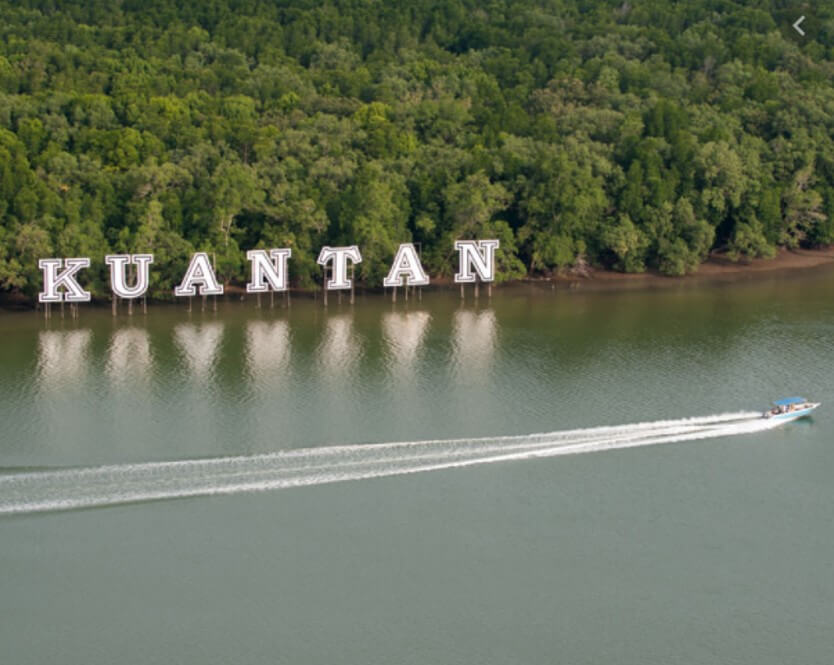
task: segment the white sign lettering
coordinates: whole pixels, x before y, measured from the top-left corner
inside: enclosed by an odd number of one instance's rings
[[[77,280],[77,274],[81,269],[90,267],[90,259],[86,257],[61,259],[57,258],[39,259],[39,266],[43,273],[43,289],[38,298],[41,303],[86,302],[91,301],[91,293],[83,289]],[[293,255],[290,248],[248,250],[246,256],[250,263],[250,278],[246,286],[247,293],[285,292],[289,287],[289,261]],[[131,299],[142,297],[148,292],[150,284],[150,265],[154,263],[153,253],[106,255],[104,261],[110,268],[110,284],[112,293],[118,298]],[[494,282],[496,271],[496,251],[501,244],[497,239],[483,240],[456,240],[453,245],[459,256],[459,268],[454,277],[454,283]],[[193,254],[180,284],[174,287],[174,295],[178,297],[201,295],[222,295],[225,287],[219,282],[208,253],[198,252]],[[326,246],[321,249],[316,263],[330,269],[325,274],[325,287],[328,291],[352,289],[353,279],[348,277],[348,264],[359,264],[363,260],[358,245],[337,247]],[[383,287],[414,286],[427,286],[430,280],[413,243],[401,243],[398,248],[388,273],[383,282]],[[134,276],[129,266],[137,267]]]
[[[495,278],[495,250],[501,245],[497,239],[491,240],[461,240],[455,241],[454,246],[459,253],[459,269],[454,278],[455,283],[472,283],[477,280],[472,272],[473,268],[482,282],[492,282]]]
[[[216,276],[206,253],[201,252],[193,255],[191,261],[181,284],[174,289],[175,296],[195,296],[198,286],[201,295],[223,295],[224,287],[218,283]]]
[[[111,288],[116,296],[126,299],[138,298],[146,293],[149,283],[149,266],[154,260],[152,254],[137,254],[133,255],[107,255],[104,263],[110,266]],[[129,264],[137,266],[136,283],[131,287],[127,286],[126,267]]]
[[[405,243],[400,245],[389,272],[383,283],[385,287],[392,287],[401,286],[404,279],[407,286],[424,286],[429,284],[429,279],[424,270],[413,243]]]
[[[45,303],[58,302],[89,302],[91,298],[90,292],[84,290],[78,283],[75,278],[76,273],[83,268],[90,267],[90,258],[68,258],[64,260],[57,258],[39,259],[39,267],[43,272],[43,290],[39,295],[39,302]],[[65,291],[58,291],[62,286]],[[63,265],[63,271],[58,272]]]
[[[261,293],[271,291],[283,291],[287,290],[288,260],[291,256],[291,249],[272,249],[268,251],[264,250],[247,250],[247,258],[251,263],[251,275],[250,282],[245,286],[248,293]]]
[[[352,284],[351,280],[347,278],[347,261],[349,260],[356,264],[362,261],[361,255],[357,246],[354,245],[346,247],[332,247],[326,246],[321,249],[317,263],[323,266],[332,260],[331,277],[326,284],[327,290],[337,290],[350,289]]]

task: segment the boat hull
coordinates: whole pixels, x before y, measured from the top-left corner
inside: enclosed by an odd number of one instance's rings
[[[765,418],[782,423],[799,419],[810,415],[814,410],[820,406],[820,403],[811,403],[798,410],[785,413],[775,414],[768,413],[764,414]]]

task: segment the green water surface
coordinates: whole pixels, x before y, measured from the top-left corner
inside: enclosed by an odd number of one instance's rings
[[[82,306],[80,320],[43,319],[35,313],[0,313],[0,472],[252,454],[323,445],[520,434],[762,409],[771,399],[796,393],[824,402],[814,419],[755,434],[470,467],[273,491],[0,517],[0,661],[11,664],[214,663],[316,665],[620,663],[831,664],[834,654],[834,272],[824,269],[788,279],[774,276],[732,285],[690,285],[646,292],[590,293],[529,287],[500,288],[492,299],[461,303],[455,291],[426,290],[421,302],[361,296],[355,307],[295,298],[290,309],[255,309],[253,302],[222,301],[218,313],[163,306],[130,317]]]

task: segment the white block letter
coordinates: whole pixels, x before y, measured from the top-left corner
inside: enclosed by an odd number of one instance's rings
[[[385,287],[391,287],[402,286],[404,276],[406,286],[423,286],[429,284],[429,279],[422,267],[419,257],[412,243],[405,243],[400,245],[389,272],[383,283]]]
[[[476,281],[472,268],[476,272],[481,282],[493,282],[495,277],[495,265],[494,258],[496,249],[500,244],[498,240],[461,240],[455,241],[454,246],[459,253],[459,271],[454,278],[455,283],[472,283]]]
[[[90,258],[69,258],[64,260],[55,258],[39,260],[39,267],[43,272],[43,290],[39,295],[39,302],[49,303],[54,302],[89,302],[91,298],[90,292],[86,291],[79,285],[74,276],[80,269],[90,267]],[[60,287],[64,287],[65,291],[58,292]],[[65,266],[63,271],[57,272],[63,266]]]
[[[203,252],[194,254],[181,284],[174,289],[175,296],[192,296],[196,294],[195,286],[199,286],[200,295],[221,295],[225,292],[223,286],[218,283],[207,254]]]
[[[334,262],[331,270],[331,279],[327,281],[326,289],[329,290],[351,289],[351,280],[347,278],[347,259],[351,260],[354,264],[361,263],[362,259],[358,247],[355,245],[345,247],[336,247],[332,248],[328,246],[323,247],[318,258],[317,263],[324,266],[331,260]]]
[[[247,250],[247,258],[251,263],[251,280],[246,286],[247,293],[258,293],[271,291],[285,291],[287,287],[287,266],[288,260],[291,256],[291,249],[272,249],[268,251],[264,250]]]
[[[114,294],[121,298],[128,299],[141,297],[147,291],[149,283],[149,264],[153,263],[153,255],[147,254],[138,254],[134,255],[107,255],[104,262],[111,267],[111,288]],[[126,267],[129,263],[137,266],[137,275],[135,285],[129,288],[126,283]]]

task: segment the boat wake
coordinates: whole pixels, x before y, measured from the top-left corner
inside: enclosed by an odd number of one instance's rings
[[[13,514],[95,507],[144,501],[287,488],[452,468],[493,462],[584,453],[751,433],[773,428],[780,423],[761,418],[757,412],[741,412],[710,416],[516,436],[332,446],[300,449],[250,456],[68,468],[0,474],[0,514]]]

